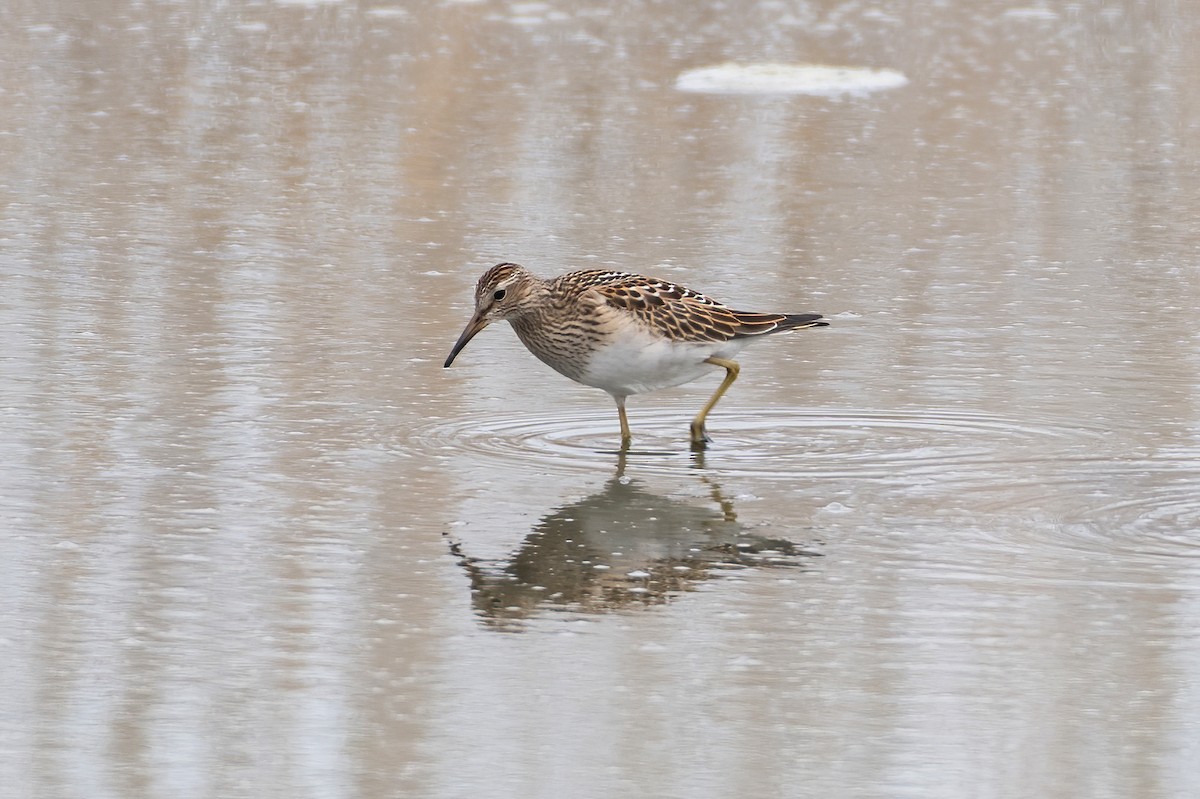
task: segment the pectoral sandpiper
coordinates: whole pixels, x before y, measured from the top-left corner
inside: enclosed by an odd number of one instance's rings
[[[749,313],[733,310],[704,295],[665,280],[606,270],[577,271],[545,281],[515,263],[500,263],[484,273],[476,285],[474,313],[443,364],[448,368],[469,341],[493,321],[508,320],[523,343],[534,355],[560,373],[580,383],[606,390],[615,400],[619,416],[622,450],[627,450],[632,439],[624,405],[628,396],[691,382],[718,367],[726,369],[726,377],[690,425],[692,448],[701,449],[708,440],[704,420],[738,375],[740,366],[731,359],[751,340],[771,333],[827,325],[820,314]]]

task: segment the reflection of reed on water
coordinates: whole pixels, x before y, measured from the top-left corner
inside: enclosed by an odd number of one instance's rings
[[[820,554],[790,541],[750,534],[736,518],[732,502],[721,495],[720,489],[707,480],[719,510],[660,496],[623,477],[621,468],[602,490],[574,504],[554,510],[539,521],[509,558],[482,561],[466,554],[460,541],[449,544],[470,580],[474,607],[486,623],[499,629],[520,629],[520,621],[546,609],[600,614],[624,608],[662,604],[724,570],[752,567],[802,567],[805,558]]]

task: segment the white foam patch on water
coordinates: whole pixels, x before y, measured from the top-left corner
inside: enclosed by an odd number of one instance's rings
[[[743,64],[727,63],[683,72],[677,79],[675,86],[682,91],[704,93],[750,94],[801,94],[834,97],[844,95],[861,96],[872,92],[904,86],[909,80],[897,70],[806,64],[789,64],[775,63]]]
[[[1012,8],[1005,11],[1003,16],[1012,19],[1021,19],[1043,21],[1053,21],[1058,19],[1059,15],[1054,11],[1050,9],[1037,7],[1029,7],[1027,8]]]

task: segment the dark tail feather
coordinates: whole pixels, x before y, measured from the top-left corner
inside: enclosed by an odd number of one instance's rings
[[[816,327],[829,326],[829,322],[823,320],[823,315],[814,313],[806,314],[787,314],[779,323],[779,330],[782,331],[812,327]]]
[[[828,326],[829,322],[823,321],[822,315],[813,313],[803,314],[775,314],[739,312],[737,316],[740,326],[734,337],[744,337],[814,327]]]

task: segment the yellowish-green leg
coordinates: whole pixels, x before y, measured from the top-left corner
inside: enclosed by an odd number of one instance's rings
[[[724,368],[727,372],[726,377],[709,400],[691,423],[691,442],[693,449],[702,449],[709,440],[705,428],[705,420],[709,413],[736,379],[740,370],[739,364],[734,361],[710,356],[705,362]]]
[[[632,441],[632,437],[627,418],[625,406],[625,396],[614,397],[616,402],[618,411],[621,433],[621,450],[624,451],[629,449]]]

